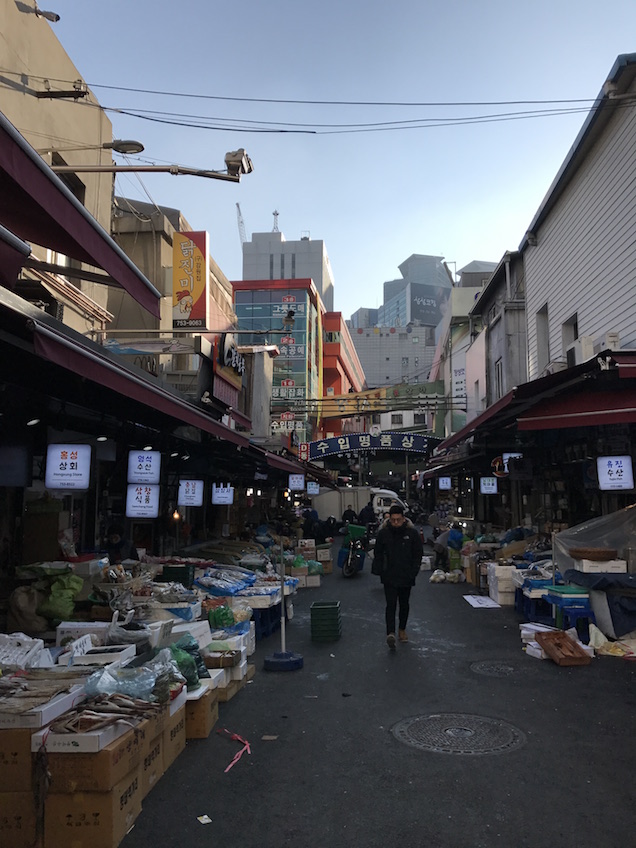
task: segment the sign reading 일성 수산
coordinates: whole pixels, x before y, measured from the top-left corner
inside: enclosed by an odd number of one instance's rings
[[[199,507],[203,505],[204,480],[181,479],[179,483],[178,498],[177,502],[179,506],[190,506]]]
[[[141,484],[129,484],[127,488],[126,511],[126,517],[133,518],[156,518],[159,513],[159,499],[160,487],[157,485]]]
[[[157,451],[130,450],[128,457],[128,466],[127,481],[130,483],[137,483],[158,484],[160,481],[161,459],[161,453]]]
[[[63,489],[88,490],[90,481],[91,453],[91,445],[55,444],[48,444],[47,451],[45,485],[47,489]]]
[[[427,453],[430,446],[428,438],[422,435],[399,432],[389,432],[376,435],[369,433],[350,434],[346,436],[335,437],[307,443],[309,447],[309,460],[320,459],[326,456],[354,451],[367,450],[388,450]]]

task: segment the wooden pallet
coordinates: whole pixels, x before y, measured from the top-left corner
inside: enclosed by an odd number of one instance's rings
[[[538,632],[536,635],[536,640],[548,656],[559,666],[581,666],[590,664],[592,658],[570,637],[565,632],[559,631],[549,632]]]

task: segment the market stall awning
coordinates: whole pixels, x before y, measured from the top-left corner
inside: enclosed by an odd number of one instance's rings
[[[612,353],[611,358],[618,368],[619,378],[636,378],[636,359],[634,356],[634,351],[632,355],[625,353]]]
[[[27,142],[0,111],[0,225],[20,239],[52,249],[68,257],[102,269],[108,275],[103,282],[121,286],[143,307],[154,316],[160,317],[159,292]]]
[[[12,288],[14,287],[19,273],[25,261],[31,253],[31,247],[24,242],[0,224],[0,284]]]
[[[35,352],[40,356],[66,369],[170,416],[180,422],[192,425],[221,439],[242,447],[250,447],[250,442],[246,437],[209,416],[163,387],[130,371],[96,346],[92,348],[57,330],[37,320],[32,320]]]
[[[538,430],[619,424],[636,422],[636,389],[620,387],[620,391],[616,390],[589,392],[581,392],[563,397],[557,397],[541,401],[534,407],[518,417],[517,424],[519,430]]]

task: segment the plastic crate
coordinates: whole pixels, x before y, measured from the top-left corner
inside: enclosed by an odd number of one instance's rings
[[[7,666],[23,669],[37,665],[40,654],[44,647],[44,643],[42,639],[37,639],[30,638],[21,633],[14,633],[12,634],[0,634],[0,663]]]
[[[347,527],[347,533],[345,537],[345,542],[347,543],[352,540],[359,539],[363,538],[366,534],[367,530],[365,526],[349,524]]]
[[[156,582],[179,582],[186,588],[191,588],[194,581],[195,564],[191,563],[181,565],[164,565],[161,574],[156,577]]]

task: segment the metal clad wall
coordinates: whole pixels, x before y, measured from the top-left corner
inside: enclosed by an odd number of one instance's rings
[[[525,253],[527,293],[529,379],[538,377],[536,313],[547,301],[549,320],[550,360],[565,358],[561,337],[562,324],[577,312],[579,336],[590,335],[597,341],[609,330],[619,330],[622,347],[636,347],[636,109],[619,107],[601,139],[597,142],[538,232],[538,247],[528,247]]]

